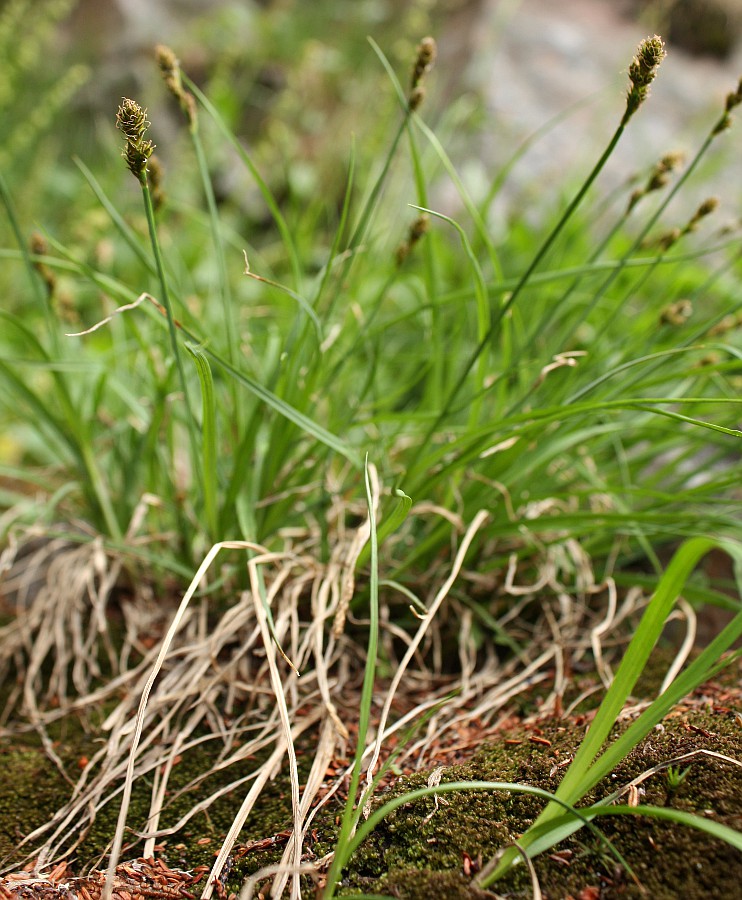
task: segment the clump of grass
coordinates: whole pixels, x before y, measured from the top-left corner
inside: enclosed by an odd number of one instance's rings
[[[629,69],[630,88],[619,125],[590,173],[542,235],[528,234],[527,254],[494,245],[485,225],[491,190],[480,205],[466,192],[439,138],[420,118],[425,81],[436,54],[432,37],[419,44],[407,90],[381,55],[400,103],[399,119],[362,190],[357,185],[361,160],[350,154],[346,188],[323,231],[318,210],[287,209],[207,96],[182,72],[174,52],[159,46],[157,64],[186,121],[204,210],[172,208],[172,175],[154,166],[146,112],[137,101],[123,99],[117,117],[126,165],[140,185],[145,227],[132,226],[91,171],[79,167],[110,221],[114,264],[95,263],[55,238],[7,251],[5,257],[25,262],[39,302],[35,312],[6,312],[0,373],[23,416],[24,466],[36,466],[47,503],[8,489],[5,533],[40,517],[79,525],[57,528],[67,542],[48,553],[67,560],[95,534],[95,552],[83,567],[94,613],[66,602],[74,634],[105,635],[109,672],[61,654],[64,628],[42,642],[44,600],[24,599],[37,575],[49,596],[54,572],[17,573],[19,618],[0,633],[3,672],[18,671],[24,688],[9,699],[39,732],[66,710],[96,705],[128,690],[107,717],[108,742],[76,781],[69,806],[25,841],[43,841],[42,861],[55,858],[99,805],[123,796],[108,871],[124,850],[129,799],[134,779],[154,776],[152,805],[141,830],[149,853],[156,843],[172,760],[208,739],[222,745],[216,767],[270,748],[236,814],[203,896],[208,897],[262,789],[284,757],[289,759],[294,827],[273,890],[301,895],[302,853],[330,761],[350,749],[354,758],[320,802],[346,790],[335,857],[323,861],[324,897],[332,897],[352,851],[398,800],[371,813],[368,804],[380,781],[385,743],[413,720],[432,714],[442,736],[463,716],[491,722],[522,685],[555,675],[548,705],[558,713],[569,669],[591,653],[608,689],[592,727],[554,796],[516,784],[430,784],[419,796],[453,790],[522,790],[548,801],[531,830],[479,878],[488,887],[521,857],[528,860],[601,815],[658,811],[602,805],[577,808],[589,791],[686,693],[718,671],[720,657],[742,633],[742,613],[679,675],[671,668],[664,691],[618,740],[606,747],[609,732],[643,669],[681,590],[704,602],[722,602],[718,593],[690,573],[714,546],[739,558],[736,447],[740,347],[734,323],[741,304],[731,284],[738,257],[695,233],[716,209],[710,201],[653,247],[644,243],[701,159],[730,125],[738,87],[687,167],[640,225],[645,196],[664,191],[678,160],[667,155],[648,173],[644,188],[621,200],[615,223],[593,236],[589,209],[590,192],[647,95],[665,52],[657,36],[642,41]],[[230,146],[258,187],[280,252],[239,233],[217,202],[205,150],[207,132]],[[65,338],[47,295],[58,272],[98,291],[100,306],[91,327]],[[173,578],[190,583],[159,647],[143,642],[149,595]],[[432,209],[429,185],[443,170],[453,179],[466,215]],[[636,617],[644,614],[613,677],[605,635]],[[302,789],[293,743],[307,729],[317,729],[318,749]],[[393,672],[380,714],[372,716],[379,669]],[[715,823],[677,818],[739,846],[739,837]],[[133,601],[115,600],[115,586],[125,569],[136,582]],[[411,178],[401,189],[394,180],[404,145]],[[115,609],[126,633],[117,647],[108,632]],[[700,243],[682,256],[675,250],[680,237]],[[415,702],[412,686],[423,680],[428,697]],[[667,548],[678,548],[667,569],[660,560]],[[696,284],[688,298],[684,274],[690,269]],[[451,698],[450,670],[457,672],[457,697]],[[401,219],[399,197],[415,211]],[[26,651],[10,644],[21,630]],[[41,708],[44,690],[56,704]]]

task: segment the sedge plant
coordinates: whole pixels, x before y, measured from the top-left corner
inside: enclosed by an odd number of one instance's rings
[[[20,220],[12,220],[17,246],[3,250],[40,298],[39,313],[6,309],[0,359],[10,426],[19,436],[22,465],[5,465],[0,474],[32,481],[48,505],[8,487],[2,528],[9,533],[43,515],[51,532],[79,545],[95,537],[108,555],[152,585],[181,584],[197,571],[159,656],[136,671],[136,686],[107,721],[118,726],[109,759],[96,758],[64,813],[39,834],[51,858],[86,811],[111,800],[109,765],[125,785],[111,868],[122,848],[132,782],[162,769],[155,741],[176,721],[177,747],[193,750],[216,705],[234,706],[253,676],[263,678],[274,703],[256,699],[274,747],[248,790],[217,861],[222,866],[265,784],[284,755],[290,762],[293,837],[279,877],[290,875],[292,897],[301,894],[301,843],[311,824],[318,781],[302,795],[293,744],[304,732],[303,703],[322,698],[312,715],[329,756],[351,738],[338,713],[348,672],[363,673],[348,790],[324,895],[332,898],[355,848],[399,799],[372,808],[383,744],[394,733],[393,692],[404,693],[404,672],[436,645],[429,628],[460,642],[458,615],[477,623],[462,654],[498,660],[480,676],[497,681],[511,663],[522,673],[564,664],[564,653],[584,651],[582,614],[566,619],[559,605],[567,595],[585,612],[612,588],[640,584],[650,599],[587,736],[555,794],[512,783],[431,785],[420,796],[456,790],[524,790],[547,804],[532,828],[480,877],[484,887],[604,814],[670,815],[674,812],[580,803],[677,701],[725,664],[720,657],[742,633],[739,606],[692,572],[714,546],[738,559],[739,303],[734,286],[740,260],[728,238],[705,239],[695,226],[717,214],[710,204],[678,229],[684,241],[643,244],[703,157],[730,128],[738,87],[689,166],[649,213],[643,198],[660,196],[678,159],[667,156],[647,173],[643,193],[620,198],[614,222],[594,238],[590,210],[599,176],[642,108],[666,50],[657,35],[642,42],[631,65],[625,110],[595,165],[562,210],[544,209],[544,234],[521,222],[500,246],[488,234],[487,215],[499,177],[482,198],[471,197],[445,149],[445,136],[423,121],[436,49],[432,37],[419,43],[406,88],[379,49],[400,106],[394,126],[351,150],[342,194],[307,208],[278,199],[270,179],[207,94],[186,77],[172,49],[157,47],[157,65],[186,122],[196,174],[168,187],[168,169],[155,161],[146,110],[132,98],[120,102],[116,123],[124,138],[124,158],[140,189],[143,214],[122,209],[83,160],[78,167],[102,211],[113,255],[100,259],[51,232],[29,247]],[[681,590],[698,602],[728,603],[738,615],[619,738],[607,740]],[[270,219],[266,233],[250,233],[239,205],[219,200],[207,160],[211,146],[230,145]],[[44,684],[59,702],[85,679],[54,669],[54,692],[44,681],[43,656],[38,650],[26,697]],[[76,285],[80,328],[61,326],[58,278]],[[430,186],[450,176],[464,211],[435,209]],[[373,732],[374,688],[381,665],[398,672]],[[500,621],[516,606],[539,638],[526,647]],[[540,612],[558,609],[574,647],[557,648]],[[218,548],[248,549],[248,569],[235,555],[209,584],[206,571]],[[679,812],[674,818],[740,846],[738,834]],[[148,840],[154,847],[168,776],[153,793]],[[400,659],[380,623],[390,621],[408,649]],[[186,607],[197,595],[207,612],[187,618]],[[684,305],[689,283],[706,303]],[[168,648],[182,626],[184,645],[171,657]],[[0,183],[7,211],[14,212],[12,189]],[[249,654],[269,660],[258,672]],[[124,724],[136,713],[136,737]],[[363,667],[349,647],[362,647]],[[468,586],[452,594],[464,572]]]

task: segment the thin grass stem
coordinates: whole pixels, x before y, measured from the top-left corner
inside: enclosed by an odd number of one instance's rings
[[[371,545],[369,596],[369,627],[365,669],[361,697],[356,750],[348,790],[348,794],[336,843],[335,854],[327,876],[327,886],[325,897],[329,900],[333,897],[343,869],[351,853],[352,837],[362,812],[361,803],[355,808],[362,772],[363,761],[373,699],[377,660],[379,628],[378,561],[378,549],[375,512],[376,494],[372,487],[369,463],[366,456],[364,472],[369,523],[369,538]]]

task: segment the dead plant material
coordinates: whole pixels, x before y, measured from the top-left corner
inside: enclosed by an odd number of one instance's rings
[[[143,860],[151,859],[158,845],[227,793],[235,798],[235,817],[205,882],[204,898],[212,895],[239,846],[240,833],[266,786],[311,738],[312,757],[300,784],[292,761],[292,827],[272,890],[277,897],[288,880],[296,897],[299,873],[309,871],[303,847],[310,838],[316,815],[333,798],[344,798],[357,734],[357,716],[365,652],[363,607],[357,603],[366,575],[355,570],[369,531],[363,505],[349,502],[338,484],[328,517],[331,552],[323,562],[323,530],[315,523],[285,531],[280,553],[251,544],[249,561],[240,542],[213,547],[174,615],[173,604],[135,591],[123,602],[113,601],[122,566],[97,541],[45,549],[21,575],[13,569],[16,618],[0,632],[0,675],[10,674],[19,686],[12,703],[25,720],[1,728],[8,737],[34,727],[43,737],[49,724],[65,715],[110,704],[102,729],[107,741],[70,767],[71,799],[55,816],[21,841],[37,873],[72,855],[101,807],[121,797],[122,787],[144,778],[152,783],[150,809],[139,821],[128,821],[125,806],[114,846],[111,889],[116,900],[156,896],[120,878],[130,874],[115,858],[143,844]],[[417,592],[427,613],[408,625],[399,624],[400,597],[391,586],[382,591],[380,644],[391,675],[376,684],[382,702],[374,707],[364,760],[368,770],[365,802],[370,798],[369,780],[388,762],[404,773],[460,762],[504,729],[512,702],[541,683],[554,687],[533,715],[558,715],[570,676],[598,649],[608,681],[611,660],[621,648],[620,629],[645,602],[637,592],[619,598],[612,580],[596,581],[589,560],[575,541],[554,535],[526,571],[513,554],[509,567],[483,587],[500,611],[496,627],[513,642],[503,653],[492,640],[475,649],[470,608],[460,598],[481,588],[476,571],[467,569],[467,548],[477,534],[488,548],[486,514],[480,513],[473,521],[452,523],[452,557],[438,557],[420,577]],[[176,822],[164,822],[168,804],[219,772],[248,759],[257,760],[249,775],[231,780],[197,802]],[[199,593],[211,577],[209,567],[223,550],[234,566],[244,554],[248,588]],[[158,897],[187,896],[186,876],[169,869]],[[81,883],[74,900],[100,900],[99,873]],[[182,759],[195,774],[189,784],[173,792],[170,775]],[[37,891],[61,890],[47,879],[33,880],[42,885]],[[115,613],[120,632],[114,641],[109,629]],[[380,791],[393,777],[391,768],[375,789]],[[373,474],[374,505],[382,489]],[[550,512],[542,508],[530,510],[530,519]],[[451,650],[461,669],[451,674]],[[47,738],[44,747],[53,759],[54,748]],[[149,871],[141,860],[134,874]]]
[[[195,900],[197,893],[192,890],[202,877],[202,873],[194,873],[168,868],[161,859],[143,858],[120,864],[116,869],[113,886],[113,897],[117,900]],[[0,879],[0,900],[100,900],[105,885],[106,873],[97,870],[86,876],[74,877],[66,875],[66,864],[64,872],[58,866],[46,876],[31,877],[28,873],[19,872]]]

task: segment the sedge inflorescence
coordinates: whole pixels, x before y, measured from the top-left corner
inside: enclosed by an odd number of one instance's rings
[[[129,169],[136,178],[141,181],[146,178],[147,163],[156,147],[151,140],[145,140],[144,136],[150,125],[146,118],[147,111],[135,101],[124,97],[117,111],[116,123],[117,127],[124,135],[126,139],[126,144],[122,153]]]
[[[627,104],[624,116],[624,122],[628,121],[648,96],[650,84],[654,81],[660,65],[666,54],[664,41],[657,35],[645,39],[639,44],[636,54],[632,60],[628,72],[631,85],[627,95]]]
[[[421,105],[425,96],[425,89],[423,83],[426,75],[434,65],[437,54],[437,44],[433,37],[428,36],[422,39],[417,49],[417,53],[410,80],[410,91],[408,95],[408,103],[410,110],[414,111]]]
[[[155,56],[164,81],[169,91],[178,102],[188,122],[190,128],[195,128],[197,124],[196,99],[183,86],[180,64],[173,50],[166,45],[158,44],[155,49]]]

